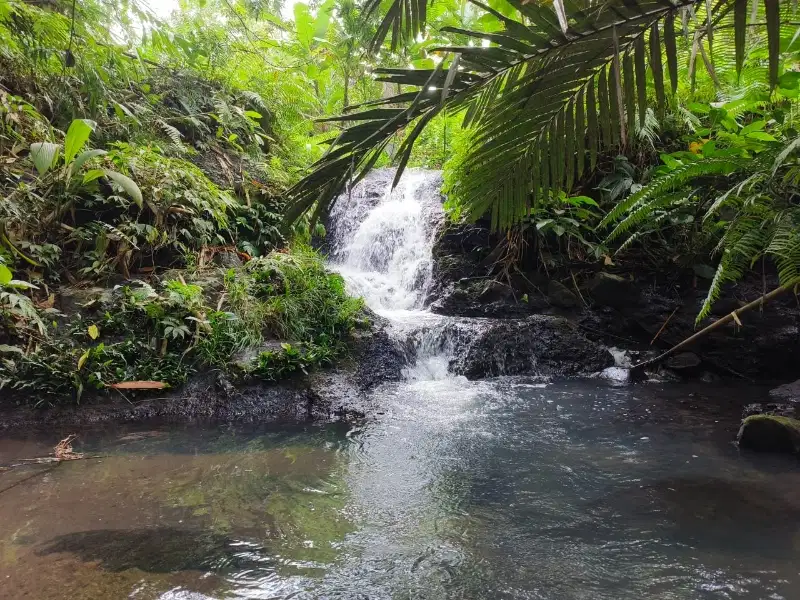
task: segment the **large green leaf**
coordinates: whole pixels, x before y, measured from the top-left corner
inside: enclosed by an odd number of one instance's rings
[[[96,126],[96,122],[85,119],[77,119],[72,121],[65,138],[64,161],[67,166],[73,159],[83,148]]]
[[[293,10],[295,25],[295,30],[298,41],[306,48],[310,48],[312,44],[315,34],[314,19],[307,4],[300,2],[294,4]]]
[[[61,147],[59,144],[48,142],[38,142],[30,144],[30,153],[31,159],[40,176],[46,174],[54,165],[57,160]]]
[[[414,134],[404,138],[411,143],[438,110],[464,113],[464,127],[469,129],[469,150],[459,161],[450,194],[472,219],[488,214],[498,228],[507,229],[528,213],[530,202],[546,202],[582,170],[581,159],[588,149],[590,169],[596,168],[598,151],[613,149],[632,127],[635,110],[643,127],[648,105],[648,87],[652,86],[660,115],[665,108],[667,92],[675,92],[678,45],[674,29],[675,15],[687,6],[707,10],[706,0],[576,0],[550,5],[518,0],[508,0],[518,13],[471,1],[494,18],[498,26],[487,32],[451,25],[445,30],[456,37],[485,40],[490,44],[444,45],[428,51],[459,55],[458,69],[442,69],[445,59],[434,69],[377,69],[378,79],[403,88],[396,96],[368,103],[363,113],[349,113],[346,118],[354,122],[333,141],[330,151],[314,165],[313,171],[289,191],[289,222],[319,202],[330,202],[350,179],[360,179],[375,162],[376,152],[411,124],[416,123]],[[382,40],[392,31],[392,43],[418,35],[424,23],[425,1],[389,0],[375,39]],[[734,0],[719,0],[712,4],[712,15],[704,21],[715,23],[729,11]],[[370,16],[382,5],[381,0],[367,0],[364,10]],[[404,144],[397,177],[407,161],[412,146]],[[664,55],[671,83],[665,90]],[[774,60],[773,35],[770,39],[770,70]]]
[[[0,285],[6,285],[10,283],[13,278],[13,274],[11,270],[7,266],[0,264]]]
[[[88,150],[81,153],[76,156],[74,161],[69,166],[70,175],[78,172],[86,162],[93,158],[107,154],[106,151],[99,149],[91,149],[93,150]]]
[[[143,205],[143,196],[141,190],[135,182],[127,176],[115,171],[108,170],[104,170],[103,174],[122,188],[134,201],[141,209]]]

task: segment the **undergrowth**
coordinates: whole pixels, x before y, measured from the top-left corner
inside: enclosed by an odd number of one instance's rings
[[[5,333],[15,345],[0,345],[0,389],[32,393],[17,395],[31,402],[43,403],[78,402],[87,390],[105,390],[120,382],[154,381],[173,387],[185,383],[191,374],[199,370],[220,369],[237,378],[275,381],[329,363],[347,351],[347,341],[353,329],[369,325],[362,315],[363,301],[347,296],[341,277],[326,271],[320,257],[307,247],[294,247],[291,252],[275,252],[239,267],[216,272],[202,271],[193,280],[181,274],[154,282],[134,280],[115,287],[109,298],[93,300],[77,314],[63,315],[50,311],[47,325],[39,311],[14,315],[15,329]],[[253,351],[244,363],[237,358],[247,351]]]

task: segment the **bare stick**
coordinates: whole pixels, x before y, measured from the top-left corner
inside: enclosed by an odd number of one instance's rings
[[[786,292],[790,288],[784,287],[779,287],[716,321],[704,328],[655,358],[634,365],[631,370],[636,371],[659,363],[676,352],[683,349],[698,339],[710,333],[714,330],[731,321],[738,316],[771,300]]]
[[[652,340],[651,339],[650,345],[652,346],[653,344],[658,338],[664,330],[670,321],[677,311],[679,307],[676,307],[663,324]]]

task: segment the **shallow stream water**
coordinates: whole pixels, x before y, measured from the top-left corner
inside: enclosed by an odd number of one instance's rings
[[[132,598],[139,599],[487,599],[800,599],[800,475],[795,458],[741,453],[732,442],[742,404],[766,398],[765,388],[652,383],[621,388],[598,379],[548,382],[536,377],[469,381],[448,373],[454,320],[424,312],[431,270],[432,223],[440,213],[434,175],[413,172],[395,193],[380,192],[383,179],[369,180],[334,211],[332,266],[345,274],[351,289],[392,322],[396,337],[412,339],[416,354],[402,382],[384,384],[371,392],[380,413],[362,425],[284,426],[153,426],[81,431],[74,448],[86,458],[53,465],[25,460],[51,453],[54,443],[72,431],[18,432],[0,440],[0,482],[0,598],[62,599]]]

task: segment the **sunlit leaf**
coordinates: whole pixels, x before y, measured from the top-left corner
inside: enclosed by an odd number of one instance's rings
[[[86,119],[77,119],[72,121],[65,138],[64,161],[67,166],[81,150],[88,140],[96,126],[96,122]]]
[[[48,142],[38,142],[30,144],[30,156],[40,176],[44,175],[54,166],[61,148],[59,144]]]

